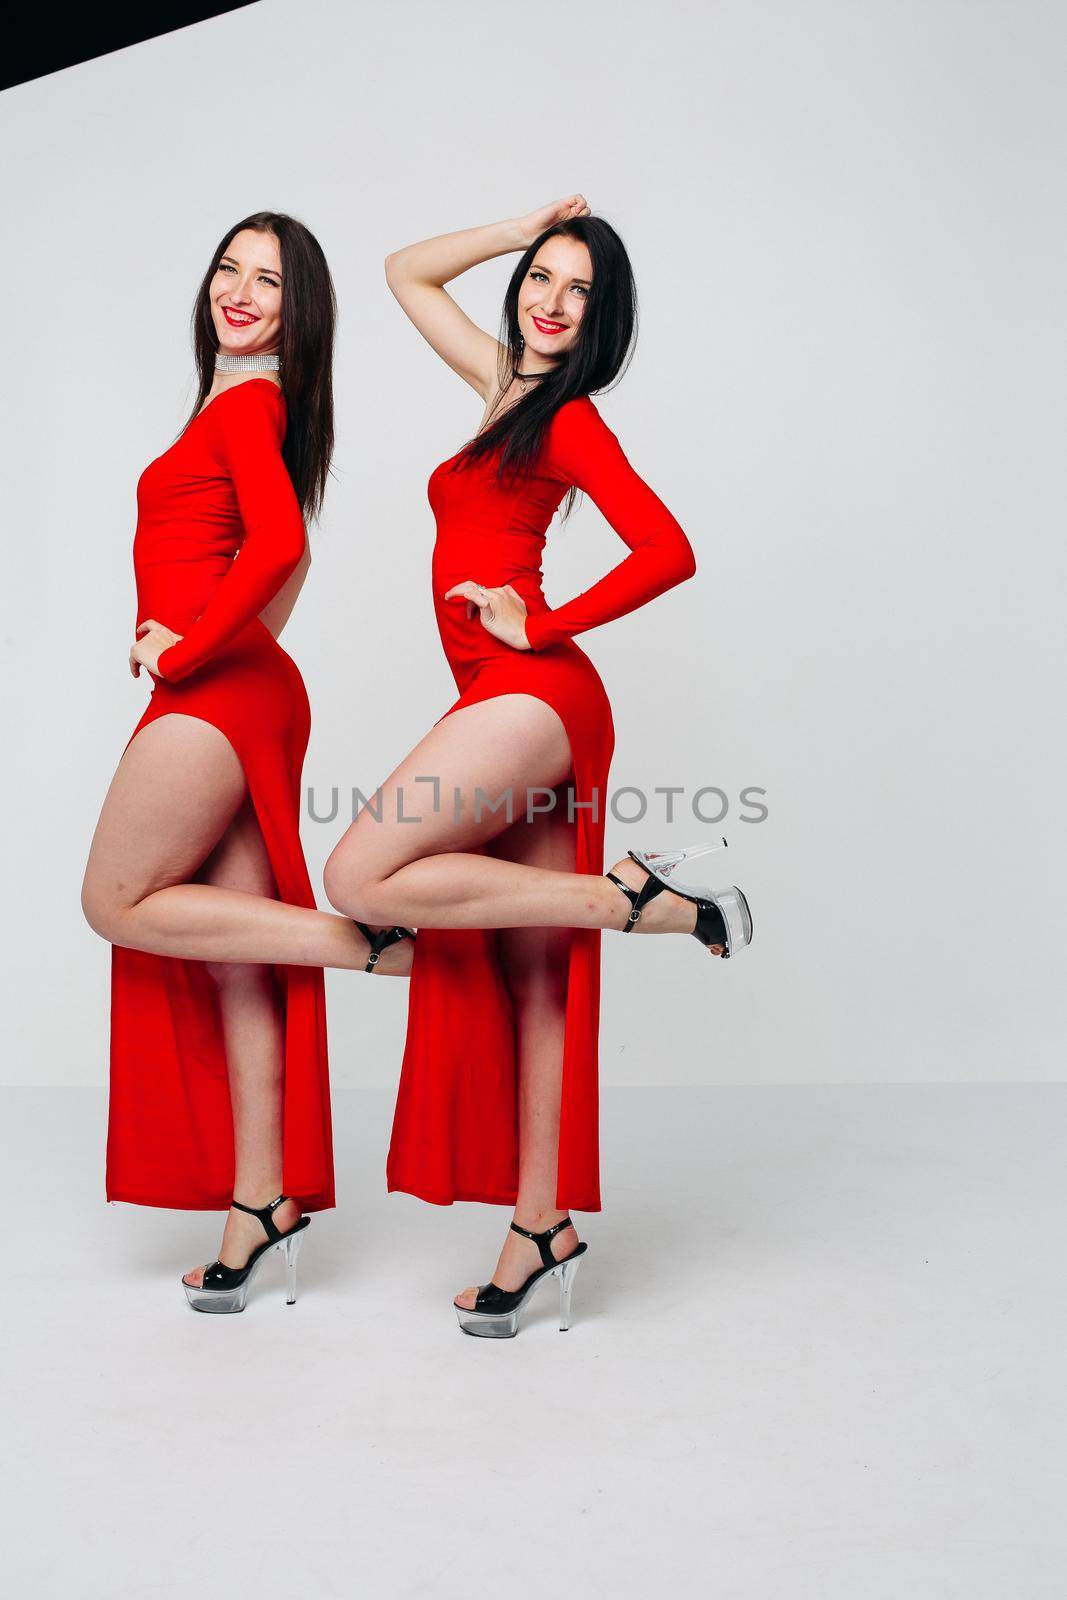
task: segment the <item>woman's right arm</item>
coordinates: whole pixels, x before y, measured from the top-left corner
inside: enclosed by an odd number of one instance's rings
[[[588,209],[583,196],[574,195],[519,218],[442,235],[407,246],[386,256],[385,269],[388,286],[411,321],[440,357],[487,401],[497,393],[501,347],[497,339],[476,325],[445,290],[444,285],[476,265],[502,255],[525,250],[547,228],[571,216],[583,215]]]

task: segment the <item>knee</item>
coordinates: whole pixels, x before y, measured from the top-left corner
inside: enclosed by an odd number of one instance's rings
[[[112,895],[106,893],[87,875],[81,888],[81,908],[86,921],[96,934],[110,943],[122,943],[118,936],[122,908]]]
[[[380,885],[367,879],[335,853],[326,862],[323,875],[324,891],[332,907],[347,917],[374,923],[381,920],[379,916]]]
[[[356,914],[354,892],[356,884],[353,874],[345,869],[335,852],[326,861],[323,873],[323,888],[329,902],[333,908],[344,915],[351,917]]]

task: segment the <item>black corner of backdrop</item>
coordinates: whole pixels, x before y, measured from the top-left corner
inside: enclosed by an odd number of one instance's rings
[[[24,7],[10,15],[0,66],[0,90],[9,88],[232,11],[248,8],[248,0],[240,0],[234,4],[154,6],[139,14],[124,7],[101,8],[97,15],[80,20],[75,12],[67,12],[60,23],[54,10],[44,6]]]

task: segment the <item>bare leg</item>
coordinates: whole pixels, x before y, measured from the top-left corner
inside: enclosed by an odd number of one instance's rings
[[[330,903],[347,914],[370,922],[444,928],[580,927],[621,929],[626,923],[630,905],[618,887],[601,875],[579,874],[473,853],[525,813],[528,791],[561,783],[572,765],[564,724],[547,704],[532,696],[511,694],[460,709],[435,726],[382,786],[381,821],[365,809],[341,839],[326,864],[324,883]],[[667,892],[651,902],[636,927],[639,932],[691,932],[696,922],[695,906]],[[615,869],[625,881],[639,887],[646,875],[628,858]],[[490,806],[509,791],[513,798],[513,817]],[[440,785],[436,808],[433,783]]]
[[[89,924],[109,942],[132,949],[191,959],[332,967],[363,971],[369,943],[349,919],[225,886],[191,881],[234,817],[246,793],[243,769],[223,732],[197,718],[172,713],[144,727],[124,753],[106,797],[92,843],[82,891],[82,906]],[[383,954],[376,973],[408,975],[412,957],[412,941],[400,940]]]
[[[504,977],[514,1005],[519,1074],[519,1185],[513,1220],[533,1232],[544,1231],[566,1215],[556,1207],[558,1156],[567,981],[571,940],[569,931],[550,928],[501,929],[498,939]],[[567,824],[565,806],[528,823],[519,820],[488,847],[500,857],[558,871],[573,871],[575,828]],[[516,1290],[541,1263],[536,1245],[508,1230],[491,1280],[503,1289]],[[567,1228],[551,1242],[557,1259],[570,1254],[579,1242],[575,1229]],[[457,1297],[460,1304],[473,1309],[478,1290],[470,1287]]]
[[[282,1191],[282,1083],[284,1060],[284,1011],[275,971],[272,965],[235,962],[211,962],[206,966],[218,990],[234,1127],[235,1157],[234,1195],[250,1206],[264,1207]],[[251,800],[247,796],[222,839],[198,873],[199,882],[275,899],[277,891],[263,839]],[[218,1258],[228,1266],[241,1267],[266,1236],[256,1219],[230,1209]],[[292,1200],[275,1212],[275,1224],[284,1231],[297,1222],[301,1208]],[[185,1281],[199,1288],[203,1281],[203,1266],[187,1274]]]
[[[82,901],[90,923],[114,944],[204,961],[218,988],[235,1135],[235,1197],[260,1207],[280,1193],[282,1168],[281,1086],[283,1065],[282,1008],[273,963],[309,964],[283,954],[287,928],[280,943],[266,936],[278,915],[295,910],[313,935],[316,921],[327,930],[323,950],[336,948],[341,966],[366,958],[367,943],[356,929],[329,914],[282,906],[240,762],[226,737],[208,722],[172,714],[142,729],[124,754],[102,809],[85,875]],[[230,1266],[241,1266],[265,1235],[257,1221],[231,1209],[219,1256]],[[196,932],[201,923],[214,934],[212,907],[238,906],[236,950],[216,937],[203,941]],[[296,1222],[300,1209],[290,1202],[275,1214],[279,1228]],[[257,961],[240,958],[259,943],[267,945]],[[199,1286],[204,1270],[198,1268],[186,1280]]]

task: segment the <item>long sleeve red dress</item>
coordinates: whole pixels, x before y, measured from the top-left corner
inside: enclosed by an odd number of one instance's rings
[[[558,713],[568,736],[572,758],[574,870],[582,875],[602,873],[607,780],[615,740],[611,709],[600,675],[572,637],[635,609],[694,574],[696,560],[687,536],[664,504],[636,472],[588,397],[561,406],[550,424],[535,474],[512,486],[497,483],[494,457],[466,466],[455,455],[433,472],[427,490],[437,526],[431,585],[442,644],[460,694],[445,714],[503,694],[522,693],[539,697]],[[419,929],[410,984],[407,1034],[387,1168],[387,1186],[442,1205],[461,1199],[514,1205],[518,1180],[518,1083],[514,1020],[493,931]],[[598,1125],[599,930],[570,930],[556,1204],[567,1211],[600,1209]],[[621,563],[583,593],[558,609],[549,608],[542,591],[541,559],[547,527],[572,485],[588,494],[630,550]],[[510,584],[527,604],[527,652],[493,638],[461,602],[443,600],[446,590],[467,578],[494,588]]]
[[[258,615],[300,563],[306,544],[300,505],[282,457],[287,412],[281,390],[272,380],[257,377],[223,391],[192,420],[175,443],[147,467],[137,485],[138,518],[133,548],[138,624],[151,617],[184,637],[161,653],[153,693],[126,746],[150,723],[170,713],[196,717],[222,730],[241,762],[281,901],[310,908],[316,905],[299,838],[300,778],[310,730],[310,707],[301,674]],[[216,988],[203,962],[112,947],[110,1084],[106,1187],[108,1199],[183,1209],[226,1209],[233,1198],[234,1148],[226,1059]],[[309,1211],[334,1205],[324,974],[319,968],[278,966],[284,1016],[283,1189]]]

